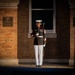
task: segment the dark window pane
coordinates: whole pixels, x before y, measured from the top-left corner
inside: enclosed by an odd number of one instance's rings
[[[51,10],[44,10],[40,11],[42,10],[38,10],[34,11],[33,9],[32,14],[32,29],[36,28],[35,22],[36,24],[35,20],[38,19],[39,19],[43,20],[43,23],[45,23],[45,29],[49,30],[52,29],[53,29],[53,11]]]
[[[32,0],[32,9],[53,9],[53,0]]]

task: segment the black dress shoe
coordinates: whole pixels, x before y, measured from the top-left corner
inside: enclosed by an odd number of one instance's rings
[[[36,65],[36,67],[39,67],[39,65]]]
[[[38,67],[42,67],[42,65],[38,65]]]

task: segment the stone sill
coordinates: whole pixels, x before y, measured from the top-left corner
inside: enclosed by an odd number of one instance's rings
[[[46,38],[57,38],[57,34],[55,33],[46,33]],[[30,33],[28,33],[28,38],[30,38]]]
[[[57,36],[57,34],[55,33],[47,33],[46,36],[46,38],[56,38]]]
[[[19,2],[13,2],[11,3],[0,3],[0,8],[3,8],[8,7],[6,8],[11,7],[18,7]]]

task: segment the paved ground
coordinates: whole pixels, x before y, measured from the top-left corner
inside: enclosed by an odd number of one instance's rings
[[[52,74],[60,73],[59,74],[67,73],[71,75],[72,74],[73,75],[75,71],[74,72],[74,67],[71,67],[67,65],[61,64],[43,64],[43,66],[38,68],[34,65],[36,64],[22,64],[16,65],[12,64],[14,65],[1,65],[0,68],[0,75],[12,75],[10,74],[16,75],[14,74],[19,74],[23,75],[24,73],[24,75],[34,73],[36,74],[41,73],[45,73],[43,74],[47,73],[46,74],[47,75],[48,72],[49,75]],[[3,74],[1,74],[1,73],[2,73]],[[49,74],[49,73],[50,73],[51,74]]]
[[[73,69],[74,67],[68,65],[63,65],[63,64],[43,64],[42,67],[39,67],[39,68],[66,68],[66,69],[68,68],[68,69]],[[8,66],[12,66],[12,67],[15,66],[15,67],[28,67],[28,68],[32,68],[33,67],[33,68],[36,68],[36,65],[35,64],[19,64],[19,65],[8,65]],[[7,65],[6,65],[7,66]]]

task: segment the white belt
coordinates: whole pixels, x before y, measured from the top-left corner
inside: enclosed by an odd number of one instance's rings
[[[38,36],[39,38],[43,38],[43,36]]]

